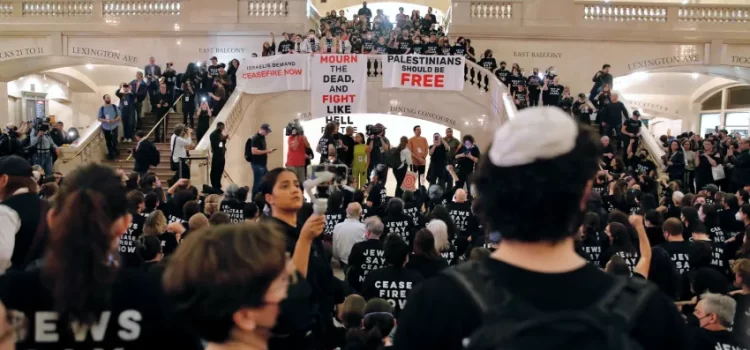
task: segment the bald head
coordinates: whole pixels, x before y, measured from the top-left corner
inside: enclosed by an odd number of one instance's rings
[[[206,216],[202,213],[197,213],[190,217],[188,224],[191,231],[196,231],[209,226],[209,222]]]
[[[356,219],[360,220],[359,219],[361,216],[362,208],[360,204],[355,202],[351,202],[347,207],[346,213],[348,218]]]
[[[455,202],[460,203],[461,203],[465,202],[467,198],[467,194],[465,190],[463,189],[457,189],[455,193]]]

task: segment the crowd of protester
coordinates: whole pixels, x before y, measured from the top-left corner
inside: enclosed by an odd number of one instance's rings
[[[6,271],[0,279],[0,296],[9,316],[3,326],[21,349],[67,348],[184,349],[340,349],[491,348],[523,344],[546,348],[556,344],[587,348],[615,339],[649,349],[747,349],[750,302],[750,201],[746,185],[730,195],[711,183],[695,193],[683,192],[678,182],[655,185],[656,168],[632,162],[619,173],[601,166],[611,144],[595,142],[592,131],[554,107],[526,109],[496,131],[492,144],[473,167],[468,186],[430,184],[389,196],[382,181],[391,167],[388,160],[373,167],[364,191],[352,183],[355,170],[342,182],[319,184],[311,202],[304,200],[304,184],[293,169],[273,168],[264,175],[254,195],[251,188],[229,185],[223,195],[198,191],[187,179],[179,179],[165,192],[154,172],[126,174],[98,164],[84,165],[70,174],[49,174],[18,156],[0,158],[0,260]],[[417,172],[420,165],[410,150],[427,144],[416,135],[395,145],[401,166]],[[342,165],[338,140],[325,143],[327,163]],[[528,147],[529,131],[546,133],[535,147]],[[550,336],[511,328],[522,320],[532,329]],[[442,136],[431,147],[451,148]],[[325,197],[328,206],[322,213],[315,203]],[[441,162],[450,176],[459,172]]]

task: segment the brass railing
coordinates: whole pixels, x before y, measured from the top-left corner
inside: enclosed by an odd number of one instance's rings
[[[83,144],[79,146],[79,150],[71,157],[70,158],[66,158],[62,160],[63,164],[65,164],[81,155],[94,139],[98,138],[100,133],[101,133],[101,128],[97,126],[97,131],[93,132]]]
[[[161,123],[165,122],[166,118],[169,114],[169,109],[161,118],[152,128],[149,132],[144,138],[147,139],[154,133],[157,128]],[[170,109],[175,108],[176,104],[183,98],[184,94],[181,94],[175,101],[171,107],[170,108]],[[166,140],[166,131],[167,133],[166,127],[169,125],[165,125],[163,131],[162,129],[163,136],[162,134],[163,140]],[[133,152],[127,157],[126,161],[130,161],[133,156]]]

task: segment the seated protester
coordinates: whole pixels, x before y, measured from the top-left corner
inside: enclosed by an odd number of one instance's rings
[[[588,261],[595,264],[599,264],[599,257],[602,253],[609,245],[609,239],[604,234],[600,232],[600,225],[599,216],[593,212],[589,212],[584,215],[583,223],[581,227],[580,242],[581,249],[585,254],[583,257]]]
[[[404,213],[413,219],[414,229],[417,230],[424,227],[426,223],[425,217],[421,211],[421,209],[415,198],[415,193],[411,191],[404,191],[402,195],[402,199],[404,202]]]
[[[294,278],[292,266],[285,254],[285,242],[283,234],[267,225],[253,224],[228,225],[210,229],[186,242],[186,246],[177,253],[164,272],[164,288],[171,301],[176,318],[182,320],[192,333],[209,343],[207,349],[246,348],[269,348],[270,338],[274,336],[273,329],[288,300],[294,298],[292,290],[302,281]],[[214,259],[205,259],[208,255]]]
[[[371,216],[375,215],[369,206],[365,202],[365,194],[362,190],[357,190],[353,193],[352,202],[359,203],[361,204],[362,210],[361,214],[360,221],[364,223],[365,219]]]
[[[346,336],[349,331],[361,329],[366,303],[365,299],[361,296],[357,294],[351,294],[346,297],[343,303],[337,306],[337,313],[334,322],[336,328],[335,333],[335,344],[342,348],[346,343]]]
[[[209,225],[211,226],[215,226],[232,224],[232,222],[231,217],[227,214],[223,212],[215,212],[209,219]]]
[[[352,247],[348,259],[349,268],[346,274],[346,279],[351,287],[358,292],[362,292],[362,284],[365,280],[369,272],[382,268],[386,266],[382,237],[384,228],[382,221],[377,217],[371,217],[364,220],[366,241],[355,243]]]
[[[346,211],[343,206],[343,195],[341,191],[335,191],[330,194],[328,198],[325,216],[325,226],[322,237],[323,241],[330,243],[332,240],[333,232],[336,225],[343,222],[347,216]]]
[[[731,267],[728,261],[730,255],[725,247],[725,243],[719,243],[711,240],[706,226],[698,224],[694,229],[692,233],[692,240],[694,245],[697,242],[702,242],[711,247],[710,252],[705,248],[705,253],[701,255],[698,261],[699,267],[710,266],[726,276],[731,277]]]
[[[366,204],[370,209],[371,215],[379,215],[385,212],[382,209],[386,202],[387,194],[385,186],[385,180],[387,176],[387,167],[383,164],[378,164],[373,170],[371,174],[371,180],[368,191]]]
[[[245,203],[244,207],[243,208],[243,216],[246,222],[256,222],[260,215],[260,211],[258,210],[258,206],[254,203]]]
[[[673,304],[651,285],[606,274],[574,252],[574,239],[598,165],[597,147],[588,131],[558,108],[530,108],[524,110],[496,130],[492,145],[480,163],[476,181],[480,216],[490,232],[502,232],[502,238],[490,259],[458,266],[448,273],[426,281],[414,291],[400,316],[394,344],[397,349],[462,348],[466,337],[499,334],[499,329],[506,329],[519,322],[541,320],[520,311],[516,302],[522,302],[547,317],[571,316],[571,311],[583,311],[599,305],[608,309],[616,308],[632,316],[632,327],[617,333],[645,349],[678,349],[690,347],[688,338],[683,337],[685,325]],[[497,342],[478,342],[475,346],[491,348],[537,343],[539,348],[552,348],[564,342],[567,348],[601,348],[601,338],[582,337],[570,332],[567,338],[538,336],[556,325],[547,323],[523,333],[510,332],[509,336],[496,338]],[[482,324],[484,313],[506,311],[519,316],[504,324]],[[545,135],[535,147],[529,148],[527,140],[541,132]],[[588,320],[575,323],[606,338],[608,332],[585,326]],[[597,322],[608,325],[619,324],[620,320],[602,316]],[[610,305],[610,295],[623,296]],[[477,305],[494,305],[486,309]],[[554,293],[550,293],[549,286],[554,286]],[[492,284],[491,292],[486,286]]]
[[[416,233],[414,243],[413,254],[409,255],[409,260],[406,265],[406,268],[419,272],[426,280],[437,275],[449,266],[448,262],[439,254],[436,245],[436,240],[433,234],[430,230],[423,228]]]
[[[695,308],[693,315],[697,318],[699,323],[695,330],[695,340],[694,349],[698,350],[729,349],[743,349],[747,346],[734,340],[731,329],[734,321],[735,316],[736,302],[730,296],[718,294],[709,293],[702,296]]]
[[[187,202],[183,206],[183,217],[186,220],[182,223],[185,228],[185,232],[190,230],[189,221],[188,221],[192,216],[201,212],[200,204],[196,200],[192,200]]]
[[[713,204],[705,204],[707,205],[702,205],[698,212],[699,216],[704,223],[707,229],[711,239],[715,242],[723,244],[729,237],[722,229],[720,223],[719,215],[721,207],[717,205]]]
[[[740,291],[732,295],[737,305],[732,329],[735,341],[741,344],[750,344],[750,319],[750,260],[744,259],[739,259],[732,268],[735,275],[735,286],[740,288]]]
[[[162,187],[162,184],[158,178],[155,174],[150,173],[146,175],[146,177],[141,179],[139,186],[141,191],[147,196],[151,193],[155,194],[160,204],[164,204],[165,200],[164,195],[165,195]]]
[[[386,300],[394,306],[394,316],[398,317],[399,312],[406,306],[408,294],[424,279],[421,274],[413,270],[404,268],[408,261],[409,249],[405,241],[399,235],[393,234],[387,237],[384,243],[384,256],[386,263],[386,267],[373,271],[367,275],[363,284],[362,296],[367,300],[375,298],[382,298]]]
[[[692,232],[695,227],[703,224],[700,219],[698,211],[695,207],[683,204],[681,211],[681,220],[683,224],[683,236],[685,240],[689,240],[692,236]],[[687,195],[685,198],[689,198]]]
[[[4,229],[3,249],[5,257],[1,260],[10,261],[9,270],[16,270],[23,271],[28,265],[37,261],[43,257],[48,232],[47,223],[44,219],[50,206],[47,202],[39,198],[37,191],[38,187],[32,176],[32,167],[26,160],[18,156],[11,156],[0,158],[0,198],[4,214],[9,220]],[[8,266],[2,266],[3,270]]]
[[[348,268],[349,258],[353,245],[366,240],[366,229],[364,224],[359,221],[361,214],[361,206],[357,203],[351,203],[347,206],[346,213],[346,219],[335,225],[332,236],[332,256],[340,262],[341,266],[344,271]]]
[[[183,209],[184,204],[195,198],[192,192],[186,188],[184,189],[175,189],[179,186],[176,184],[171,188],[169,189],[169,193],[172,194],[170,198],[160,208],[167,220],[167,223],[182,223],[185,221]]]
[[[386,237],[392,234],[395,234],[399,236],[411,247],[414,239],[415,229],[414,231],[413,219],[404,213],[404,202],[399,198],[392,198],[389,200],[385,211],[385,215],[382,220],[384,227],[384,233]]]
[[[453,222],[452,218],[445,205],[437,205],[431,210],[427,216],[428,222],[434,220],[439,220],[443,222],[447,225],[448,231],[448,235],[449,241],[453,242],[457,237],[459,232],[457,226]]]
[[[601,197],[604,203],[604,207],[609,211],[618,210],[624,213],[629,213],[631,207],[627,197],[627,183],[623,180],[617,180],[609,183],[609,192]]]
[[[673,301],[679,300],[681,289],[682,278],[670,256],[667,251],[660,247],[654,247],[652,250],[652,254],[651,263],[649,267],[649,271],[648,280],[657,285],[662,293],[663,294]]]
[[[638,175],[646,175],[652,178],[656,176],[656,166],[648,157],[648,152],[645,148],[638,151],[638,157],[637,161],[634,166],[635,173]]]
[[[51,212],[46,217],[49,222],[50,236],[44,261],[40,269],[5,274],[0,279],[0,298],[15,319],[20,319],[25,327],[22,332],[25,336],[17,339],[17,349],[92,349],[97,348],[116,349],[202,349],[198,340],[189,334],[178,334],[178,327],[170,322],[160,306],[167,302],[163,295],[160,275],[131,269],[123,269],[111,259],[116,256],[117,240],[127,229],[131,219],[127,209],[126,190],[120,176],[111,167],[91,163],[80,167],[66,177]],[[90,220],[80,220],[83,212]],[[106,322],[105,326],[99,326],[99,322]]]
[[[691,270],[690,257],[690,242],[685,240],[683,236],[683,225],[678,219],[670,218],[665,221],[663,225],[663,231],[666,242],[658,246],[667,251],[674,262],[679,273],[683,274]]]
[[[457,236],[453,242],[457,249],[458,254],[461,255],[466,251],[468,244],[468,238],[471,233],[469,229],[473,229],[470,224],[472,223],[470,219],[473,215],[471,202],[467,201],[467,194],[465,190],[461,189],[457,189],[454,195],[453,201],[447,205],[446,209],[449,211],[451,219],[457,230]]]
[[[209,226],[209,221],[207,217],[202,213],[198,213],[191,216],[188,222],[190,229],[181,235],[182,240],[187,239],[188,235],[192,233],[200,230]]]
[[[132,268],[140,266],[142,261],[137,252],[137,239],[141,236],[146,218],[140,214],[145,205],[145,196],[138,190],[128,192],[127,197],[128,211],[132,218],[128,228],[124,234],[120,237],[118,250],[119,252],[121,268]]]
[[[148,235],[153,235],[159,238],[162,242],[163,252],[165,256],[170,256],[177,248],[181,239],[181,236],[185,230],[184,226],[180,223],[174,223],[168,224],[165,216],[160,210],[156,210],[146,218],[143,230],[143,234]]]
[[[435,239],[435,245],[436,249],[441,255],[441,257],[447,261],[449,265],[455,265],[458,263],[459,257],[454,246],[453,246],[448,238],[448,227],[442,220],[432,220],[425,226],[433,235]]]
[[[375,298],[368,301],[365,307],[365,314],[361,324],[361,329],[354,329],[347,333],[346,340],[347,346],[343,349],[389,349],[393,348],[392,340],[390,335],[396,326],[396,319],[394,316],[394,307],[387,301],[381,298]]]
[[[613,179],[606,170],[602,170],[597,173],[592,189],[592,191],[602,196],[609,193],[609,184]]]
[[[664,232],[662,228],[665,220],[663,219],[662,215],[659,211],[655,210],[650,210],[645,212],[645,216],[644,216],[647,235],[650,243],[653,246],[657,246],[661,244],[666,242]]]
[[[629,232],[625,225],[618,222],[610,222],[605,229],[605,233],[609,239],[610,247],[600,255],[599,266],[604,269],[613,255],[617,255],[624,259],[632,272],[636,265],[640,255],[634,246]]]
[[[150,193],[145,195],[144,200],[144,209],[142,210],[142,214],[145,218],[146,217],[151,213],[156,210],[159,206],[159,201],[158,196],[154,193]]]
[[[147,235],[139,238],[135,243],[137,255],[141,261],[139,268],[144,271],[148,271],[150,270],[160,263],[164,255],[163,252],[163,248],[160,240],[155,236]]]
[[[220,210],[225,213],[230,217],[232,223],[240,223],[244,221],[244,207],[249,191],[248,186],[240,187],[235,184],[231,184],[226,188],[225,196],[220,205]]]
[[[725,197],[723,210],[719,212],[719,223],[720,227],[727,237],[737,233],[745,232],[742,222],[736,219],[735,216],[740,209],[740,206],[736,195],[732,194],[727,194]]]

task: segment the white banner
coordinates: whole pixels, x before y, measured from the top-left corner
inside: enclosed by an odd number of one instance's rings
[[[457,91],[463,91],[465,59],[461,56],[435,56],[413,55],[387,55],[383,61],[383,88],[396,88],[430,90]]]
[[[311,56],[311,112],[313,118],[332,116],[342,117],[355,113],[367,113],[367,55],[352,55],[324,54]]]
[[[250,94],[259,94],[295,90],[305,90],[309,88],[309,69],[308,56],[300,54],[290,54],[247,59],[241,65],[241,72],[238,72],[238,84],[244,84],[243,91]]]

